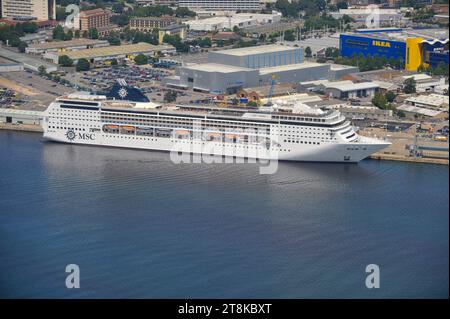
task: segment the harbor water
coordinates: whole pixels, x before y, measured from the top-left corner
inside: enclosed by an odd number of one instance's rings
[[[174,164],[167,153],[63,144],[44,142],[40,134],[0,131],[0,298],[354,298],[447,298],[449,279],[449,213],[449,166],[366,160],[356,164],[299,163],[279,162],[276,174],[260,175],[258,164]],[[80,289],[68,289],[65,285],[67,264],[77,264],[80,270]],[[365,284],[368,264],[377,264],[380,270],[380,289],[368,289]]]

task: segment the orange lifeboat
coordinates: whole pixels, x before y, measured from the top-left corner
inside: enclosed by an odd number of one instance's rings
[[[210,137],[220,137],[223,135],[220,133],[208,133],[207,136]]]
[[[111,125],[105,125],[104,128],[110,130],[115,130],[119,128],[119,127],[118,125],[114,125],[110,124]]]

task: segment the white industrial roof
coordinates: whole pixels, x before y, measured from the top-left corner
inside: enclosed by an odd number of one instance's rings
[[[425,80],[431,79],[432,77],[426,74],[416,74],[412,75],[402,76],[403,79],[407,79],[412,78],[416,81]]]
[[[330,83],[330,81],[325,79],[324,80],[320,80],[306,81],[300,82],[301,85],[325,85],[329,83]],[[352,83],[351,81],[341,81],[344,82]]]
[[[300,48],[273,44],[274,45],[266,45],[250,47],[232,49],[228,50],[215,51],[218,53],[231,55],[238,56],[245,56],[247,55],[258,54],[276,52],[290,51],[295,49],[299,49]]]
[[[5,108],[0,108],[0,114],[9,115],[26,115],[39,117],[44,115],[42,111],[26,110],[17,109]]]
[[[380,88],[388,90],[390,89],[393,90],[397,89],[399,86],[396,84],[390,82],[384,81],[374,80],[373,83],[378,84]]]
[[[322,98],[316,95],[310,95],[306,93],[293,93],[295,94],[291,94],[272,98],[276,101],[280,100],[283,101],[298,101],[302,103],[317,102],[321,102]],[[263,99],[266,100],[268,99]]]
[[[351,66],[339,64],[333,64],[335,63],[331,64],[330,65],[330,69],[334,71],[340,70],[344,70],[349,69],[358,68],[355,66]]]
[[[227,65],[212,63],[203,63],[199,64],[189,64],[183,67],[183,68],[192,70],[208,72],[229,73],[244,71],[254,71],[254,69],[252,69],[241,67]]]
[[[36,44],[32,44],[28,47],[34,49],[53,49],[64,48],[89,45],[103,44],[107,44],[109,42],[105,40],[99,40],[80,38],[78,39],[74,39],[66,41],[55,41]]]
[[[397,109],[400,110],[408,112],[415,113],[427,116],[433,117],[438,115],[443,112],[440,111],[432,110],[424,108],[418,107],[411,105],[400,105],[402,106],[398,106]]]
[[[327,83],[325,84],[326,88],[332,88],[337,89],[341,91],[350,91],[368,89],[374,89],[379,88],[378,84],[372,82],[368,82],[354,83],[350,81],[340,81],[338,82],[333,82]]]
[[[323,64],[311,62],[304,62],[302,63],[285,65],[270,67],[262,68],[260,69],[260,73],[261,75],[283,71],[295,70],[304,69],[310,68],[327,66],[327,64]]]
[[[10,60],[24,64],[24,67],[30,67],[37,70],[39,66],[43,66],[48,70],[46,71],[50,72],[58,70],[56,65],[42,60],[29,55],[24,54],[15,52],[4,48],[0,48],[0,57],[3,57]]]
[[[435,94],[430,94],[428,95],[421,95],[413,97],[407,98],[406,101],[411,103],[418,104],[427,105],[435,107],[442,107],[446,104],[447,108],[449,104],[449,97],[445,95]]]
[[[367,15],[371,14],[371,12],[369,9],[365,8],[352,8],[348,9],[340,9],[338,13],[350,15],[354,14]],[[378,14],[398,14],[401,12],[397,9],[389,9],[379,8],[376,10],[380,13]]]

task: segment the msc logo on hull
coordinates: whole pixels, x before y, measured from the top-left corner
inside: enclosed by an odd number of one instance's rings
[[[373,46],[385,47],[390,48],[391,46],[390,42],[386,41],[383,41],[373,40],[372,43]]]
[[[78,139],[83,140],[93,140],[95,139],[95,135],[90,133],[78,133],[78,134],[72,129],[68,129],[65,135],[69,141],[73,141],[78,138]]]

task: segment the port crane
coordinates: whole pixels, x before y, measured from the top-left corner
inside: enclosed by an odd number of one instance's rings
[[[271,78],[271,82],[268,94],[268,98],[266,103],[265,106],[271,106],[272,104],[272,99],[275,83],[276,85],[276,76],[274,73]]]

